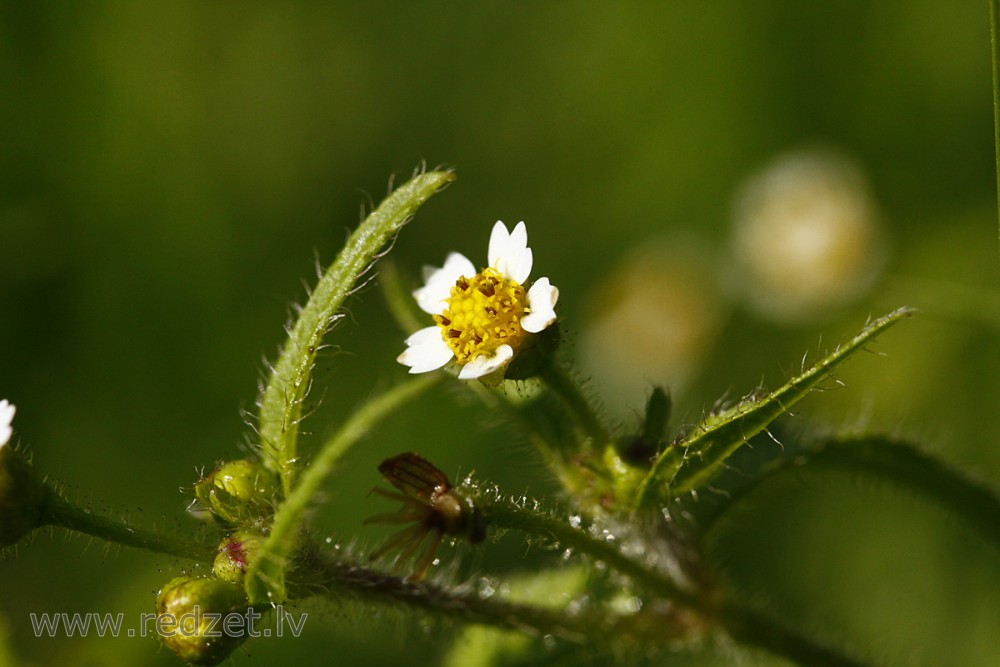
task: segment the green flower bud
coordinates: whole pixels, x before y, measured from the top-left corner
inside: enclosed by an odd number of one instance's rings
[[[209,577],[180,576],[170,581],[161,589],[156,602],[156,630],[161,642],[183,660],[196,665],[216,665],[230,655],[246,638],[251,630],[252,612],[242,588],[232,583]]]
[[[256,531],[248,530],[242,530],[229,535],[220,544],[213,565],[213,572],[216,577],[226,581],[242,585],[246,570],[255,557],[258,550],[265,540],[264,536]]]
[[[246,459],[242,459],[222,463],[212,472],[195,484],[195,496],[217,517],[226,523],[235,524],[250,522],[270,514],[273,509],[273,502],[279,490],[279,485],[276,476],[259,462]]]
[[[45,487],[34,473],[33,469],[26,459],[9,445],[0,445],[0,547],[13,545],[41,524],[42,507],[46,493]]]

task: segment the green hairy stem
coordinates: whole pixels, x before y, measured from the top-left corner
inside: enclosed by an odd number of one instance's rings
[[[104,516],[94,514],[82,507],[75,505],[59,495],[53,489],[48,489],[46,498],[42,508],[42,524],[56,526],[82,533],[114,543],[191,560],[210,563],[215,553],[215,546],[163,534],[129,525]]]
[[[426,375],[406,382],[370,399],[346,421],[337,433],[323,445],[292,491],[278,509],[275,515],[269,536],[259,550],[256,559],[248,570],[245,585],[251,603],[268,602],[275,604],[282,602],[286,598],[285,575],[289,555],[299,546],[298,534],[303,527],[307,511],[314,502],[324,482],[333,471],[342,455],[381,421],[438,381],[439,375]]]

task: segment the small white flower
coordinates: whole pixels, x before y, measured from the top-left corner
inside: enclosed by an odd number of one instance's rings
[[[488,248],[488,267],[477,273],[472,262],[460,253],[449,253],[442,268],[424,267],[425,285],[413,293],[420,308],[433,316],[436,325],[419,330],[406,339],[407,348],[396,360],[410,368],[409,373],[422,373],[441,368],[453,360],[462,366],[458,377],[462,379],[476,379],[505,368],[533,334],[541,332],[555,321],[558,290],[544,277],[537,280],[526,290],[524,286],[532,268],[533,254],[528,246],[525,223],[519,222],[510,233],[500,220],[493,227]]]
[[[16,411],[16,407],[6,399],[0,400],[0,448],[7,444],[13,434],[13,430],[11,425]]]

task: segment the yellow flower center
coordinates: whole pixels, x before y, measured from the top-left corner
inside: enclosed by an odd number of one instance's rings
[[[435,315],[434,319],[441,328],[443,339],[453,351],[459,363],[465,364],[482,354],[491,355],[503,344],[510,345],[516,352],[523,343],[527,335],[520,325],[526,306],[526,294],[524,288],[515,281],[503,278],[496,270],[488,267],[472,278],[460,277],[452,288],[447,307],[442,315]]]

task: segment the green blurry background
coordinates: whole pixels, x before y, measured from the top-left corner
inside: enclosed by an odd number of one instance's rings
[[[847,388],[811,397],[790,422],[833,430],[867,428],[913,437],[1000,490],[997,238],[987,5],[985,1],[762,2],[506,3],[0,2],[0,394],[17,404],[16,437],[31,447],[36,467],[96,510],[167,530],[188,531],[183,488],[221,457],[238,457],[249,435],[240,410],[252,410],[265,357],[273,358],[292,302],[302,299],[316,262],[332,260],[360,211],[420,164],[455,166],[460,179],[423,209],[397,241],[393,257],[409,276],[454,248],[482,263],[492,221],[528,221],[536,269],[559,286],[568,358],[594,309],[592,294],[630,251],[664,235],[695,240],[712,266],[727,266],[733,199],[746,178],[781,152],[818,142],[849,154],[867,174],[885,226],[890,255],[880,282],[864,299],[808,322],[781,324],[756,314],[735,298],[723,297],[717,340],[676,400],[675,426],[693,420],[725,392],[738,397],[762,381],[774,387],[797,368],[802,353],[830,347],[875,315],[905,304],[924,312],[882,337],[874,348],[888,356],[860,355],[840,375]],[[886,664],[991,665],[1000,662],[1000,556],[962,521],[897,490],[835,473],[784,478],[753,498],[711,543],[713,556],[732,580],[767,609]],[[34,639],[28,612],[125,612],[127,624],[152,608],[155,591],[182,567],[178,561],[43,530],[0,564],[0,630],[17,665],[179,665],[151,639]],[[524,441],[451,392],[441,391],[394,418],[349,456],[316,521],[320,534],[372,543],[384,533],[360,525],[363,517],[389,508],[366,492],[380,481],[374,465],[388,455],[415,448],[452,474],[473,470],[514,490],[549,495],[552,488]],[[234,664],[415,664],[433,664],[454,629],[413,623],[399,612],[326,604],[310,607],[304,638],[250,642]],[[351,316],[331,336],[341,352],[323,357],[314,396],[324,400],[308,425],[317,441],[374,388],[401,378],[402,337],[373,287],[350,301]],[[465,566],[503,572],[521,567],[524,544],[510,536],[464,559]],[[732,664],[725,650],[658,656],[671,664]],[[534,550],[527,557],[544,562],[555,556]],[[760,655],[740,664],[778,664]],[[538,662],[556,660],[539,644]]]

